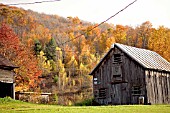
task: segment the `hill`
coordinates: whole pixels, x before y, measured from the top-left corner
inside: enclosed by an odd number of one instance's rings
[[[111,46],[115,42],[137,47],[149,49],[155,51],[161,55],[165,58],[170,61],[170,53],[169,55],[170,47],[170,29],[163,26],[161,26],[157,29],[153,28],[151,23],[147,21],[140,25],[136,27],[117,25],[109,24],[105,23],[100,26],[96,27],[97,23],[91,23],[80,20],[78,17],[72,17],[64,18],[57,15],[52,15],[42,14],[29,10],[25,10],[15,7],[7,6],[0,3],[0,25],[1,23],[0,32],[0,54],[4,55],[14,63],[20,67],[19,69],[15,70],[16,74],[16,91],[31,91],[50,92],[54,94],[58,95],[59,104],[66,104],[78,102],[92,97],[92,82],[91,78],[88,74],[102,57],[108,50]],[[10,39],[13,39],[13,43],[11,43]]]

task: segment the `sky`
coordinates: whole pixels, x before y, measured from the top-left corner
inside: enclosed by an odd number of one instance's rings
[[[130,3],[134,1],[135,0],[60,0],[60,1],[44,3],[39,4],[25,5],[18,5],[15,7],[20,7],[24,9],[30,9],[37,12],[49,14],[55,14],[64,17],[69,17],[69,16],[73,17],[77,17],[82,20],[94,23],[99,23],[105,20],[116,13],[122,9]],[[150,21],[155,28],[156,28],[162,25],[166,27],[170,28],[170,9],[169,4],[170,6],[170,0],[137,0],[137,2],[136,2],[125,10],[113,18],[108,21],[107,23],[111,23],[115,25],[118,24],[124,25],[128,25],[134,27],[138,26],[147,21]],[[6,4],[17,3],[34,2],[43,1],[45,0],[0,0],[0,3]]]

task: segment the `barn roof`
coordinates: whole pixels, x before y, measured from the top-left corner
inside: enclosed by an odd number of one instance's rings
[[[6,67],[11,68],[16,68],[18,67],[13,64],[7,59],[2,55],[0,53],[0,68]]]
[[[110,52],[114,47],[116,47],[123,51],[126,54],[141,65],[142,66],[145,68],[150,69],[158,70],[161,71],[165,71],[170,72],[170,63],[158,54],[155,52],[148,50],[134,47],[121,44],[117,43],[113,44],[110,50],[105,55],[92,71],[90,74],[91,76],[95,71],[95,70],[100,66],[102,62],[105,58]]]

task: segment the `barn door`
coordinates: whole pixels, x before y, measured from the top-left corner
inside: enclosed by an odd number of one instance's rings
[[[15,98],[13,96],[13,84],[11,83],[4,83],[0,82],[0,98],[5,98],[3,97],[10,96],[11,98]]]
[[[112,97],[112,103],[118,105],[116,104],[121,104],[121,84],[116,84],[112,85],[112,92],[113,90]]]
[[[125,104],[127,103],[127,92],[126,88],[127,90],[126,86],[127,88],[127,83],[122,83],[118,84],[113,84],[112,87],[112,96],[111,94],[112,100],[112,104],[116,105]]]

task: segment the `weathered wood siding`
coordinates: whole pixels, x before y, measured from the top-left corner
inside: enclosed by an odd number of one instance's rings
[[[13,83],[14,81],[14,73],[12,71],[8,70],[0,69],[0,82],[9,83]]]
[[[155,104],[164,104],[162,103],[166,104],[170,103],[170,73],[162,72],[160,72],[152,70],[146,70],[145,74],[146,78],[146,83],[147,93],[148,103]]]
[[[114,48],[106,57],[98,69],[93,76],[93,83],[96,82],[98,83],[93,84],[94,94],[95,99],[98,103],[103,104],[138,104],[139,102],[139,97],[142,96],[146,97],[145,78],[144,74],[145,74],[144,70],[139,64],[135,62],[125,54],[123,52],[116,48]],[[121,69],[121,76],[114,76],[113,66],[114,68],[115,64],[113,62],[113,55],[115,54],[121,54],[121,58],[122,62],[115,65],[119,65],[120,65]],[[141,87],[141,94],[139,95],[133,95],[132,92],[132,87],[135,87],[133,86],[137,86]],[[100,97],[100,89],[105,89],[106,93],[105,91],[106,95],[104,97]],[[96,79],[97,77],[97,81]]]
[[[12,71],[8,70],[0,69],[0,97],[2,98],[8,96],[9,96],[14,99],[15,99],[15,90],[14,77],[14,73]]]
[[[98,69],[93,76],[93,82],[94,96],[96,101],[101,104],[139,104],[139,98],[144,98],[144,104],[150,103],[153,104],[161,104],[165,103],[166,104],[170,103],[170,73],[154,70],[147,70],[142,67],[142,66],[120,50],[116,48],[114,48],[105,58],[104,60]],[[121,56],[121,62],[115,64],[113,61],[113,58],[115,54],[120,54]],[[112,68],[117,67],[115,66],[120,67],[120,71],[119,68],[117,72],[122,74],[119,76],[115,76],[116,71]],[[139,91],[137,90],[135,89],[139,89]]]
[[[156,59],[155,53],[150,53],[151,51],[141,50],[139,51],[144,53],[140,55],[138,49],[131,48],[126,46],[127,47],[122,47],[122,45],[118,45],[120,46],[114,46],[106,55],[92,72],[93,76],[93,85],[94,97],[97,102],[101,104],[115,104],[113,105],[122,104],[140,104],[138,103],[145,104],[169,104],[170,102],[170,72],[166,69],[169,69],[168,64],[170,64],[159,59],[159,58],[154,60],[158,60],[158,64],[161,63],[156,68],[155,64],[156,62],[152,63],[152,56],[153,54]],[[150,61],[149,59],[147,63],[147,55],[150,55]],[[160,68],[160,66],[164,66],[164,68]]]
[[[93,89],[94,97],[96,101],[97,102],[101,104],[109,104],[111,101],[110,95],[111,93],[111,89],[110,91],[111,87],[110,83],[111,81],[111,68],[112,70],[111,65],[112,67],[111,59],[113,52],[111,52],[103,62],[99,68],[97,69],[99,70],[96,70],[94,75],[93,76]],[[102,96],[100,94],[100,89],[105,89],[105,91],[106,95]]]
[[[114,84],[112,85],[121,91],[117,91],[120,92],[118,97],[113,97],[113,101],[116,98],[120,98],[119,101],[120,99],[122,100],[116,103],[116,101],[113,102],[113,104],[139,104],[139,97],[144,96],[142,97],[146,97],[145,88],[146,90],[145,85],[145,81],[144,70],[139,64],[122,52],[121,51],[122,57],[122,62],[121,66],[122,70],[122,81],[123,83]],[[141,88],[140,89],[141,93],[139,94],[133,94],[132,92],[132,88],[136,86]],[[117,53],[116,50],[115,53]],[[117,93],[115,92],[114,92],[112,93]]]

